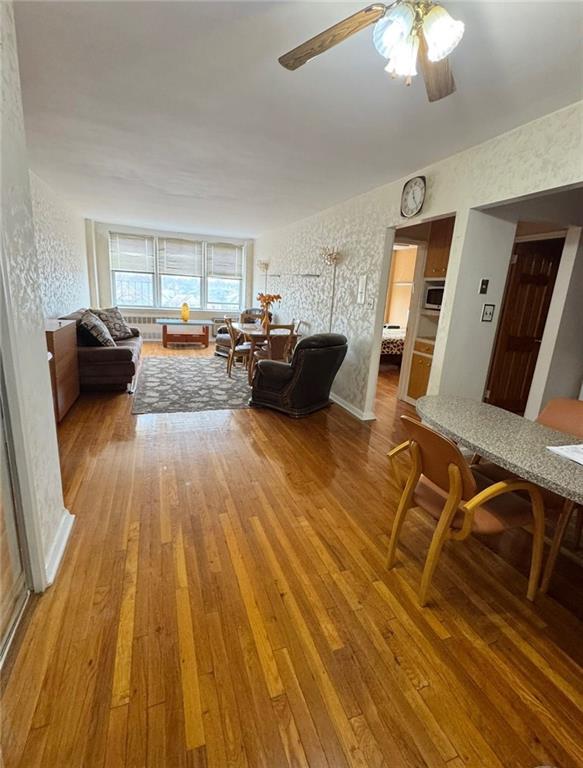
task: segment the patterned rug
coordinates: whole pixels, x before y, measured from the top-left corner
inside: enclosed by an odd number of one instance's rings
[[[226,359],[214,357],[208,358],[169,357],[147,357],[143,359],[132,409],[133,414],[181,412],[190,412],[247,408],[251,390],[247,381],[247,372],[240,364],[232,369],[232,378],[227,378]]]

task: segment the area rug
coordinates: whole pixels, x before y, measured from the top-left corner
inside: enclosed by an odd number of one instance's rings
[[[247,379],[247,372],[241,365],[233,367],[232,378],[227,377],[226,359],[214,357],[202,358],[169,356],[165,357],[147,357],[143,359],[133,403],[132,414],[183,412],[190,412],[247,408],[251,391]]]

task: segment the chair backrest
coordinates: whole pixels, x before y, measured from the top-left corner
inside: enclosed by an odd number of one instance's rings
[[[238,330],[233,327],[233,323],[232,319],[225,316],[224,320],[227,327],[231,342],[231,346],[232,350],[235,350],[240,334]]]
[[[247,308],[242,311],[240,315],[240,323],[252,323],[257,321],[261,319],[263,315],[263,310],[260,308]],[[272,312],[269,312],[269,319],[271,320],[272,316]]]
[[[421,459],[421,473],[440,488],[447,493],[450,486],[449,467],[452,463],[459,468],[462,484],[462,499],[466,501],[472,498],[477,492],[477,486],[467,461],[455,443],[424,424],[404,414],[401,419],[408,437],[418,445]]]
[[[535,421],[541,424],[555,430],[568,433],[583,438],[583,401],[579,400],[564,398],[557,398],[548,402]]]
[[[345,336],[338,334],[325,333],[304,337],[296,346],[292,358],[291,365],[294,370],[294,376],[290,384],[289,396],[295,405],[316,402],[325,402],[329,397],[330,390],[335,377],[347,353],[347,341]]]
[[[290,344],[291,344],[294,328],[293,324],[286,325],[284,324],[270,324],[267,329],[268,352],[270,359],[279,361],[288,359]]]

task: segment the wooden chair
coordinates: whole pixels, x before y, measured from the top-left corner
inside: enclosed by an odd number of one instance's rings
[[[472,533],[494,534],[530,523],[533,525],[533,544],[527,598],[534,601],[540,577],[544,539],[544,507],[539,489],[531,483],[514,478],[488,485],[488,480],[472,470],[456,445],[450,440],[418,421],[403,415],[401,419],[410,439],[388,453],[397,481],[402,485],[393,459],[405,450],[410,451],[412,466],[405,483],[391,532],[387,563],[389,569],[394,566],[399,536],[408,511],[413,507],[421,507],[438,521],[424,566],[419,596],[420,605],[426,604],[431,583],[443,546],[447,540],[463,541]],[[528,493],[529,501],[517,494],[516,490]]]
[[[575,547],[579,545],[583,523],[583,510],[577,507],[575,503],[545,489],[540,488],[547,517],[554,517],[556,520],[554,532],[541,583],[541,592],[547,592],[563,540],[573,514],[577,514],[575,529]],[[537,422],[549,428],[583,438],[583,401],[564,398],[557,398],[548,402],[537,418]],[[474,460],[474,464],[480,474],[495,482],[514,478],[512,474],[492,462],[484,461],[478,455]]]
[[[249,380],[252,380],[253,375],[256,362],[262,359],[268,359],[288,362],[289,358],[289,351],[294,334],[294,325],[276,324],[270,325],[266,328],[266,343],[264,347],[255,350],[251,361],[251,365],[249,369]],[[287,333],[278,332],[280,333],[271,334],[273,330],[282,331],[287,331]]]
[[[232,319],[225,317],[225,324],[229,333],[231,344],[228,352],[227,363],[227,374],[230,378],[233,365],[237,360],[242,361],[247,369],[249,365],[250,354],[252,349],[252,344],[248,342],[240,343],[240,336],[239,331],[234,328]]]

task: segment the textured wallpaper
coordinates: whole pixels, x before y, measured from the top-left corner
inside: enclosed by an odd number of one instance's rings
[[[44,331],[44,326],[34,234],[27,158],[25,145],[19,75],[15,39],[13,11],[11,4],[2,1],[0,5],[1,97],[2,175],[1,179],[2,229],[2,277],[9,321],[2,329],[1,343],[9,394],[8,408],[18,449],[19,473],[22,465],[22,477],[29,476],[31,481],[23,487],[23,501],[30,516],[37,524],[46,561],[50,556],[57,531],[66,513],[63,506],[59,459]]]
[[[46,318],[58,317],[90,304],[87,268],[84,222],[81,216],[76,214],[37,176],[31,172],[30,176],[37,261],[43,314]]]
[[[343,333],[349,338],[349,352],[334,384],[333,392],[361,413],[370,412],[374,390],[375,366],[380,346],[380,308],[356,304],[359,274],[367,274],[367,300],[378,296],[385,256],[384,247],[387,228],[401,225],[400,200],[403,178],[289,226],[260,236],[255,244],[255,258],[270,262],[269,272],[282,277],[268,277],[268,287],[281,293],[284,297],[279,314],[282,319],[305,319],[309,333],[327,329],[331,308],[333,313],[332,330]],[[424,169],[412,172],[407,178],[419,174],[427,175],[428,189],[424,212],[414,222],[457,212],[445,298],[432,371],[432,386],[438,387],[444,351],[448,333],[469,209],[583,181],[583,102],[579,102]],[[338,268],[333,308],[331,274],[318,257],[321,246],[338,248],[344,257]],[[265,274],[255,271],[255,292],[264,288]],[[316,278],[300,277],[301,272],[321,274]]]

